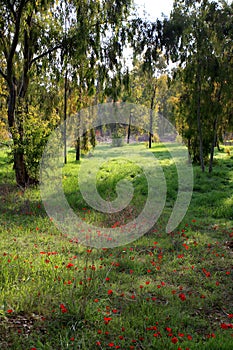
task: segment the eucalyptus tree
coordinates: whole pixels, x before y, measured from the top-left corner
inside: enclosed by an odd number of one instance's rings
[[[4,79],[8,90],[8,124],[13,142],[13,148],[14,166],[17,184],[23,186],[36,180],[30,177],[26,164],[25,155],[25,146],[27,142],[24,131],[24,127],[27,120],[27,94],[29,85],[32,78],[36,71],[36,66],[40,63],[43,69],[51,63],[53,57],[53,53],[61,46],[61,28],[54,14],[54,1],[50,1],[6,0],[0,0],[0,48],[1,52],[0,73]]]
[[[74,15],[67,34],[67,44],[65,50],[71,70],[71,74],[73,86],[77,93],[77,106],[78,116],[80,116],[80,109],[99,102],[103,102],[107,96],[114,101],[118,100],[120,90],[123,49],[126,43],[126,37],[127,17],[129,13],[132,1],[131,0],[109,1],[100,1],[86,0],[82,1],[74,0],[68,5]],[[78,135],[76,142],[76,160],[80,159],[80,135]],[[91,132],[91,139],[93,144],[93,132]],[[88,119],[85,124],[88,126]],[[86,135],[83,139],[87,140]]]
[[[148,108],[150,108],[149,125],[149,148],[151,148],[153,133],[153,115],[156,105],[156,94],[158,82],[158,76],[162,74],[162,73],[166,67],[166,63],[163,55],[161,51],[162,45],[162,24],[160,20],[153,22],[148,21],[147,19],[143,20],[139,18],[132,21],[132,30],[129,35],[131,39],[131,43],[133,50],[134,63],[138,64],[138,60],[141,64],[138,72],[141,77],[143,74],[145,82],[143,90],[147,98],[144,98],[144,103],[149,98],[149,103]]]
[[[80,0],[69,1],[71,23],[66,32],[64,28],[64,3],[60,1],[48,0],[0,0],[0,74],[6,83],[8,94],[8,124],[13,142],[13,148],[14,166],[17,184],[24,187],[29,183],[36,182],[36,178],[31,177],[28,170],[26,158],[31,156],[26,154],[27,132],[25,135],[25,124],[28,128],[29,88],[35,76],[40,76],[42,71],[48,80],[54,67],[62,65],[66,56],[73,69],[71,79],[76,75],[80,92],[77,103],[78,107],[83,100],[83,90],[88,91],[90,95],[94,93],[98,74],[98,78],[102,85],[108,74],[108,70],[114,71],[119,63],[118,58],[122,53],[122,46],[124,42],[124,34],[121,27],[128,14],[131,0],[108,1]],[[63,60],[61,61],[58,53],[61,50]],[[62,76],[57,74],[59,80]]]
[[[174,7],[169,21],[165,23],[165,42],[168,52],[173,60],[179,60],[180,64],[179,77],[182,81],[183,87],[183,93],[180,98],[180,112],[185,116],[185,122],[188,127],[186,130],[188,145],[192,159],[200,162],[202,171],[205,171],[205,163],[210,156],[209,172],[212,171],[213,158],[219,124],[222,117],[224,106],[223,100],[226,92],[229,81],[229,61],[227,63],[226,56],[229,59],[229,43],[232,42],[232,35],[229,30],[232,16],[232,5],[228,5],[225,1],[215,1],[201,0],[197,1],[181,0],[174,1]],[[172,28],[172,35],[175,40],[175,45],[172,47],[171,39],[167,28]]]

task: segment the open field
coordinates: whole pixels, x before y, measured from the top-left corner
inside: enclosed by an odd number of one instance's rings
[[[192,199],[186,215],[177,229],[167,235],[165,228],[176,198],[177,188],[177,175],[175,166],[162,144],[155,144],[152,149],[163,168],[167,185],[167,199],[163,212],[158,221],[148,233],[130,244],[112,249],[97,249],[79,245],[77,241],[58,231],[45,212],[38,188],[23,190],[16,188],[11,164],[7,164],[5,148],[0,151],[0,235],[0,349],[50,350],[77,349],[123,349],[228,350],[233,349],[233,156],[233,147],[227,147],[230,152],[219,152],[216,157],[213,174],[201,173],[199,167],[194,167],[194,186]],[[115,199],[115,184],[123,177],[131,181],[135,189],[134,197],[124,214],[101,214],[88,207],[79,193],[77,175],[80,164],[74,160],[74,150],[69,150],[68,163],[63,170],[63,187],[72,208],[88,223],[96,223],[100,228],[119,226],[137,216],[145,203],[148,192],[146,179],[139,167],[123,160],[105,162],[101,167],[97,177],[97,188],[104,199]],[[140,148],[145,145],[131,145],[122,147]],[[110,150],[104,144],[99,151]]]

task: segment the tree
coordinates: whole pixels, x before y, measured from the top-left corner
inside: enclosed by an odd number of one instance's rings
[[[153,114],[156,104],[157,78],[162,72],[166,66],[164,56],[161,51],[162,44],[161,40],[162,36],[162,25],[160,21],[152,22],[145,20],[139,19],[135,19],[132,24],[132,31],[130,34],[132,47],[134,51],[134,65],[138,63],[138,59],[141,63],[141,70],[147,83],[145,91],[149,97],[149,104],[148,108],[150,108],[149,125],[149,130],[148,134],[149,138],[149,147],[150,149],[152,144],[153,130]]]
[[[37,63],[46,64],[42,61],[44,57],[52,57],[52,53],[61,46],[60,35],[60,28],[53,13],[54,1],[34,1],[22,0],[14,1],[0,0],[0,30],[1,34],[0,39],[1,60],[0,73],[6,82],[8,91],[8,124],[13,142],[13,150],[14,166],[17,184],[24,187],[28,183],[35,182],[36,179],[31,178],[28,172],[25,159],[25,152],[24,145],[28,142],[25,138],[24,126],[26,122],[28,110],[27,94],[30,80],[35,72],[35,67]]]
[[[232,77],[230,83],[229,74],[229,47],[225,44],[232,39],[232,31],[230,34],[230,19],[232,15],[232,7],[225,2],[221,2],[204,0],[193,2],[186,0],[177,0],[174,4],[174,8],[170,20],[169,26],[166,21],[164,29],[173,27],[172,34],[175,39],[175,52],[169,40],[169,33],[165,29],[165,43],[167,47],[167,51],[173,60],[179,60],[180,66],[179,74],[177,76],[182,82],[183,92],[180,97],[180,111],[185,119],[186,131],[182,133],[186,138],[191,156],[194,161],[199,161],[203,172],[205,169],[205,164],[209,157],[209,171],[212,172],[213,159],[220,121],[222,117],[225,103],[224,96],[227,90],[226,85],[232,86]]]
[[[122,53],[122,48],[125,42],[124,35],[121,29],[124,20],[128,13],[131,0],[107,1],[102,2],[91,0],[75,0],[69,1],[70,21],[67,33],[64,33],[64,6],[63,2],[52,0],[0,0],[0,74],[6,83],[8,94],[8,124],[13,142],[13,150],[14,166],[17,184],[23,187],[30,183],[35,183],[37,179],[30,176],[26,159],[27,134],[25,134],[25,127],[28,123],[29,109],[30,109],[30,117],[36,111],[30,108],[29,89],[30,85],[34,78],[43,72],[48,81],[50,74],[57,75],[59,81],[62,75],[55,67],[63,65],[65,57],[72,68],[66,79],[76,76],[77,85],[80,91],[78,107],[83,106],[83,94],[94,95],[97,72],[101,73],[97,78],[103,83],[106,78],[108,69],[112,71],[119,65],[118,58]],[[61,60],[59,59],[58,50],[62,50]]]

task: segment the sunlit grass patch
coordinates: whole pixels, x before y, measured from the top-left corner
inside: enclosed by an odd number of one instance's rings
[[[2,210],[0,231],[1,235],[0,264],[0,349],[109,349],[113,348],[130,349],[203,349],[230,350],[233,338],[232,321],[233,317],[232,300],[232,249],[230,243],[233,237],[231,188],[233,176],[231,160],[226,153],[219,154],[213,175],[203,174],[194,166],[194,190],[192,200],[185,217],[177,229],[167,235],[165,231],[167,220],[171,213],[177,192],[177,175],[175,167],[162,145],[153,145],[152,152],[158,152],[167,182],[168,192],[165,208],[157,223],[142,237],[129,244],[111,249],[98,249],[82,246],[77,243],[78,235],[71,237],[59,231],[45,213],[38,188],[22,191],[15,186],[11,166],[6,163],[2,153],[3,173],[10,173],[9,181],[1,183],[1,206]],[[123,174],[135,185],[134,201],[127,210],[128,220],[137,215],[143,205],[147,192],[146,180],[139,168],[124,160],[123,162],[110,161],[103,163],[97,178],[103,198],[114,198],[116,184]],[[105,226],[121,225],[126,219],[122,213],[107,215],[95,212],[81,197],[78,191],[78,170],[81,164],[74,161],[74,153],[71,149],[69,162],[63,170],[63,184],[67,197],[77,214],[100,227]],[[103,146],[102,151],[109,146]]]

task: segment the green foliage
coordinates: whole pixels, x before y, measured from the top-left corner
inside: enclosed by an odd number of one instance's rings
[[[179,42],[179,47],[176,47],[176,54],[174,59],[174,47],[168,47],[170,52],[170,57],[174,60],[180,59],[180,67],[176,73],[176,88],[180,89],[176,95],[178,98],[178,107],[176,110],[176,126],[186,141],[191,157],[194,162],[199,162],[202,157],[206,163],[212,153],[217,140],[222,138],[223,133],[229,126],[230,121],[228,116],[232,113],[232,107],[228,97],[229,89],[232,90],[232,61],[228,59],[229,53],[226,43],[232,40],[232,31],[228,30],[232,15],[232,6],[222,2],[203,1],[193,2],[179,0],[174,3],[174,8],[171,16],[169,25],[174,27],[172,32],[176,37],[176,41]],[[169,23],[165,22],[165,27]]]

